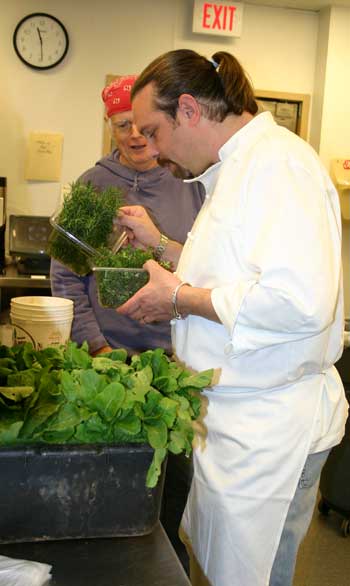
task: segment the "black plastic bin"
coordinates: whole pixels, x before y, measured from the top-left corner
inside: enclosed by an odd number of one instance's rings
[[[165,464],[157,486],[152,489],[145,488],[146,474],[153,457],[153,450],[149,445],[131,444],[117,445],[66,445],[0,448],[0,468],[1,472],[0,495],[0,543],[7,543],[75,538],[88,538],[143,535],[151,532],[159,519],[165,471]]]

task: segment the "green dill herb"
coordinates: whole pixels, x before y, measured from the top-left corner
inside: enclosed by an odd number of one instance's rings
[[[123,203],[121,190],[111,186],[100,192],[90,183],[84,184],[77,182],[72,184],[70,192],[64,199],[63,205],[57,223],[61,228],[96,250],[102,247],[107,247],[109,238],[113,233],[113,220],[119,208]],[[95,258],[86,253],[59,231],[53,229],[47,249],[48,254],[70,268],[79,275],[86,275],[90,270]]]
[[[103,248],[99,249],[99,255],[96,259],[94,270],[97,282],[99,303],[104,307],[118,307],[124,303],[149,281],[149,273],[141,267],[146,261],[154,258],[152,249],[143,250],[134,248],[129,245],[119,250],[117,254],[113,254],[110,250]],[[170,265],[164,262],[160,263],[164,268],[169,269]]]

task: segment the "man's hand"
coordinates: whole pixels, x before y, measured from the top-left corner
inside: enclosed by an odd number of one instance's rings
[[[151,259],[144,264],[144,268],[150,273],[150,281],[142,288],[130,299],[116,310],[120,314],[126,315],[142,323],[148,323],[164,321],[169,321],[173,318],[172,295],[173,291],[180,281],[174,274],[162,268],[159,264]]]
[[[155,226],[147,212],[142,206],[136,205],[134,206],[124,206],[119,209],[118,216],[116,222],[118,225],[124,227],[127,233],[128,241],[133,247],[145,249],[145,248],[150,247],[154,248],[159,244],[160,238],[160,232],[156,226]]]

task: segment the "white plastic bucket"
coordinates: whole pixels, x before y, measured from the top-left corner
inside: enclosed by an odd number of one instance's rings
[[[31,297],[14,297],[11,301],[11,311],[19,311],[24,312],[30,315],[34,314],[43,316],[44,315],[52,316],[53,315],[71,315],[73,312],[73,301],[70,299],[64,299],[60,297]]]
[[[51,297],[29,297],[12,298],[11,303],[11,308],[10,317],[14,330],[14,344],[25,343],[23,342],[31,341],[36,349],[41,349],[50,346],[64,345],[69,341],[73,317],[73,301],[61,298]]]

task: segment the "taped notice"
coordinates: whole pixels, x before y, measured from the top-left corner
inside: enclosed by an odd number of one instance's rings
[[[26,161],[25,176],[25,180],[42,181],[59,181],[61,174],[62,153],[63,141],[63,134],[59,133],[47,133],[31,132],[29,136]]]

